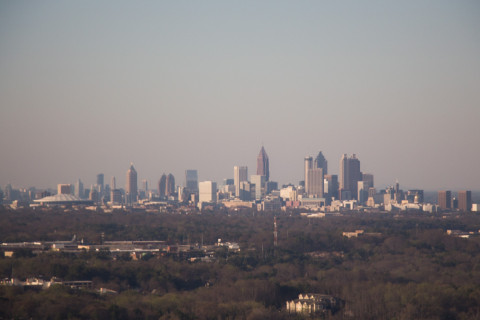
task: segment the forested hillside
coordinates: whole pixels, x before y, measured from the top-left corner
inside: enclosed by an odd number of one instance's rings
[[[238,214],[166,215],[118,212],[111,214],[49,212],[42,213],[27,210],[18,212],[0,211],[0,242],[71,240],[74,233],[86,243],[99,243],[103,232],[106,240],[163,240],[171,244],[212,244],[219,239],[240,243],[241,252],[235,253],[219,247],[212,262],[190,261],[179,255],[144,255],[140,260],[132,260],[128,254],[114,256],[105,251],[74,253],[46,251],[38,255],[22,249],[10,257],[0,256],[0,278],[56,277],[68,280],[93,280],[95,290],[102,287],[119,292],[111,295],[100,295],[94,290],[77,290],[56,285],[43,291],[10,286],[0,286],[0,318],[38,319],[289,319],[302,317],[288,314],[283,310],[286,301],[294,299],[302,292],[327,293],[344,301],[340,311],[317,316],[333,319],[480,319],[480,239],[473,236],[467,239],[447,235],[445,230],[479,231],[480,217],[475,215],[449,216],[370,214],[354,214],[321,218],[308,218],[295,214],[277,213],[278,247],[273,246],[273,214]],[[363,234],[352,238],[343,237],[343,231],[365,230]]]

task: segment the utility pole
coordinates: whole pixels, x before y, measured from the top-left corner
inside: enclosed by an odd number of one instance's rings
[[[276,217],[274,217],[274,246],[275,248],[278,244],[278,237],[277,226]]]

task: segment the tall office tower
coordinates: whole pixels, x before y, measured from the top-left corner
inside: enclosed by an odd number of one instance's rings
[[[256,186],[255,187],[255,199],[258,200],[262,199],[265,195],[266,191],[266,176],[262,175],[252,175],[250,179],[251,184]]]
[[[137,173],[133,165],[133,163],[131,163],[131,165],[126,175],[126,197],[127,203],[131,204],[135,202],[136,202],[138,193],[137,190]]]
[[[440,208],[445,210],[447,209],[451,209],[451,191],[447,190],[442,190],[444,191],[438,191],[438,204]]]
[[[178,186],[177,189],[177,198],[178,202],[184,202],[186,198],[187,194],[186,193],[186,188],[182,186]]]
[[[320,151],[314,161],[314,168],[321,168],[323,169],[323,173],[324,175],[328,174],[328,163],[326,159],[322,153],[322,151]]]
[[[57,187],[57,193],[60,194],[71,194],[71,185],[69,184],[58,184]]]
[[[267,181],[266,184],[266,189],[265,193],[268,194],[275,190],[278,190],[278,182],[272,181]]]
[[[472,207],[472,200],[471,191],[463,190],[458,192],[458,209],[465,212],[467,211],[471,211]]]
[[[310,156],[304,158],[304,179],[305,191],[308,195],[309,190],[307,189],[308,183],[308,171],[313,168],[313,158]]]
[[[116,188],[112,189],[111,188],[110,195],[110,200],[112,203],[113,204],[118,204],[122,203],[122,193],[120,189],[114,189]]]
[[[143,190],[145,190],[146,194],[148,191],[148,183],[147,179],[144,179],[142,180]]]
[[[167,178],[166,174],[163,174],[160,179],[158,185],[158,190],[160,198],[164,198],[166,196],[166,192]]]
[[[362,173],[362,181],[366,183],[367,190],[369,188],[373,188],[374,186],[374,174]]]
[[[247,166],[234,166],[234,179],[235,191],[235,195],[236,197],[240,197],[240,183],[243,181],[247,181],[248,179],[248,170]]]
[[[75,184],[74,193],[75,196],[81,199],[85,198],[84,197],[84,186],[81,180],[79,178],[78,180]]]
[[[112,191],[114,189],[116,189],[116,179],[113,175],[112,177],[111,180],[111,187]]]
[[[100,194],[103,193],[104,187],[104,174],[102,173],[98,173],[96,177],[97,181],[97,185],[100,189]]]
[[[239,194],[238,198],[243,201],[250,201],[252,198],[252,189],[254,189],[254,186],[247,181],[241,181],[240,183],[239,190]]]
[[[216,182],[208,181],[203,181],[199,183],[199,203],[206,202],[213,203],[217,201],[217,194],[216,196],[217,187]]]
[[[223,184],[224,185],[234,185],[234,179],[229,178],[225,178],[227,179],[224,179]]]
[[[452,197],[451,205],[451,209],[455,209],[454,210],[458,209],[458,199],[454,197]]]
[[[199,189],[198,188],[198,175],[197,170],[186,170],[185,173],[185,180],[186,178],[185,186],[188,191],[189,192],[194,193],[198,193]]]
[[[336,175],[324,175],[324,180],[327,181],[328,189],[324,189],[324,193],[327,193],[329,198],[333,198],[338,199],[338,191],[339,187],[338,180],[338,176]]]
[[[324,179],[323,168],[313,168],[308,170],[306,189],[309,196],[312,196],[318,198],[323,198],[324,194]]]
[[[339,180],[339,195],[341,199],[342,197],[342,192],[344,192],[344,190],[347,190],[348,180],[347,172],[348,168],[348,159],[347,154],[343,154],[340,160],[340,164],[339,169],[340,170],[339,175],[340,175]]]
[[[175,181],[174,177],[171,173],[167,176],[166,180],[165,193],[166,198],[175,194]]]
[[[357,196],[358,204],[363,205],[367,202],[369,194],[369,182],[365,181],[358,181],[357,192],[358,192]]]
[[[4,189],[4,198],[7,203],[9,203],[11,201],[16,200],[13,195],[13,189],[11,185],[12,184],[7,184]]]
[[[257,175],[261,175],[265,176],[266,181],[269,181],[269,159],[267,154],[263,146],[262,147],[259,154],[257,158]]]
[[[362,175],[360,171],[360,162],[354,153],[349,159],[346,153],[341,157],[340,164],[340,174],[339,189],[340,187],[339,195],[342,200],[350,200],[343,198],[357,197],[358,181],[362,181]]]
[[[92,185],[90,189],[89,198],[89,200],[92,200],[96,205],[99,202],[100,198],[99,194],[96,188]]]
[[[104,197],[104,202],[106,202],[110,201],[110,192],[111,190],[109,184],[105,184],[104,192],[103,199]]]

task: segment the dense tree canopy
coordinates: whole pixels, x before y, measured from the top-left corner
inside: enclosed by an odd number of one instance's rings
[[[71,240],[73,234],[88,243],[99,243],[102,231],[106,240],[163,240],[173,244],[215,243],[218,238],[239,243],[242,250],[238,253],[218,250],[214,262],[190,262],[178,255],[146,256],[136,262],[126,254],[114,258],[107,252],[85,252],[78,254],[47,251],[41,254],[19,251],[12,258],[0,256],[0,278],[57,277],[67,280],[92,280],[96,288],[105,287],[119,292],[115,295],[101,295],[92,290],[75,290],[57,285],[42,291],[0,285],[0,318],[93,319],[290,319],[303,317],[287,314],[284,310],[285,301],[294,299],[302,292],[326,293],[342,299],[344,306],[339,312],[318,316],[334,319],[480,319],[480,238],[464,239],[447,235],[446,229],[480,230],[480,217],[472,214],[448,217],[424,215],[352,214],[314,219],[293,214],[277,213],[278,247],[273,246],[273,214],[234,214],[214,213],[198,215],[183,215],[116,212],[111,215],[85,212],[65,213],[61,211],[42,213],[29,210],[12,212],[3,210],[0,214],[0,242]],[[341,232],[363,229],[365,234],[355,238],[345,238]]]

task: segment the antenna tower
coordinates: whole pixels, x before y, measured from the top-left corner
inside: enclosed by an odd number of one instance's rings
[[[278,237],[277,226],[276,217],[274,217],[274,246],[276,247],[278,244]]]

